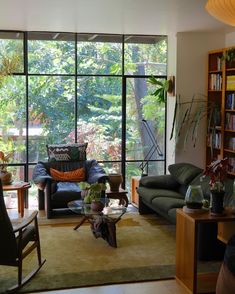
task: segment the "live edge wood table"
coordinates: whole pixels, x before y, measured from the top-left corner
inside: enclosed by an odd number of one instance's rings
[[[3,185],[3,191],[17,191],[18,208],[18,212],[22,218],[24,215],[24,195],[25,191],[29,189],[31,187],[30,183],[26,182],[14,182],[8,185]]]
[[[210,215],[209,210],[202,213],[186,213],[181,209],[177,209],[177,213],[176,234],[176,278],[181,285],[188,290],[189,293],[204,293],[215,292],[215,290],[218,273],[197,273],[197,252],[198,230],[198,225],[202,223],[211,223],[209,222],[228,224],[235,221],[235,215],[231,214],[231,210],[227,210],[223,216],[214,216]],[[221,240],[224,238],[217,237]]]

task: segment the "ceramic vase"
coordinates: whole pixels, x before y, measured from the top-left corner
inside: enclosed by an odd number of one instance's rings
[[[223,191],[211,191],[211,210],[210,208],[211,213],[216,215],[223,214],[224,209],[223,205],[224,197],[225,192]]]
[[[123,180],[122,175],[123,174],[116,174],[112,173],[114,174],[109,174],[108,176],[108,180],[110,187],[110,191],[116,192],[119,191],[120,186]]]
[[[12,174],[10,172],[4,171],[0,171],[0,178],[2,182],[3,185],[7,185],[11,183],[12,181]]]

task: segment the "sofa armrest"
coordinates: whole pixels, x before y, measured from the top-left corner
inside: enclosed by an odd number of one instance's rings
[[[141,178],[139,184],[140,188],[141,186],[149,188],[154,188],[174,190],[178,188],[179,187],[179,183],[170,175],[162,175],[158,176],[146,176]]]

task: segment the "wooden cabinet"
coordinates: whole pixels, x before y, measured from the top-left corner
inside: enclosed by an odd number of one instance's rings
[[[139,181],[141,177],[139,176],[133,176],[131,179],[131,202],[134,206],[138,207],[139,202],[139,198],[138,194],[136,190],[137,189],[139,185]]]
[[[210,51],[208,55],[208,69],[207,96],[208,118],[207,146],[206,149],[206,165],[208,165],[214,160],[221,158],[228,157],[231,164],[234,168],[231,172],[231,176],[235,176],[235,61],[227,61],[224,57],[228,51],[228,48],[224,48],[219,50]]]
[[[176,216],[177,220],[176,225],[176,279],[182,286],[188,290],[188,293],[210,293],[215,291],[216,284],[218,273],[214,272],[209,272],[205,273],[199,272],[198,267],[197,249],[198,243],[198,228],[199,224],[208,223],[216,223],[223,222],[223,233],[220,227],[218,234],[221,240],[225,239],[224,233],[227,229],[226,230],[227,225],[231,226],[231,222],[234,226],[235,220],[235,216],[228,210],[224,216],[212,216],[209,212],[199,213],[192,213],[190,214],[183,211],[183,209],[177,209],[177,213]]]

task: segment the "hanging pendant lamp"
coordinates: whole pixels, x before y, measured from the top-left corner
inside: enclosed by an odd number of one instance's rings
[[[208,0],[208,1],[205,7],[208,13],[210,14],[217,19],[229,25],[235,26],[235,0]]]

